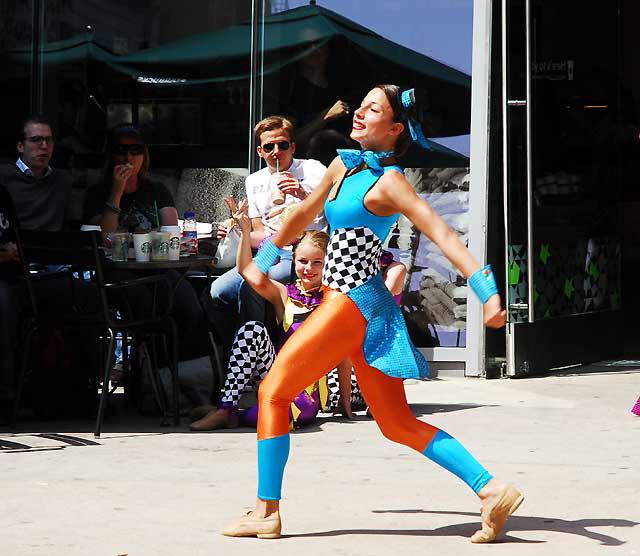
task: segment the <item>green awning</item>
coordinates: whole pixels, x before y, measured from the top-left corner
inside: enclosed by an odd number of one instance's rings
[[[357,91],[358,97],[378,82],[396,83],[402,86],[425,88],[429,95],[429,120],[434,123],[432,136],[462,135],[469,133],[471,78],[467,74],[384,38],[372,31],[328,9],[310,5],[272,15],[264,18],[263,63],[262,70],[265,77],[274,76],[321,46],[328,43],[340,53],[345,69],[342,82]],[[198,86],[248,80],[251,60],[251,24],[247,23],[189,37],[159,46],[120,56],[97,43],[89,33],[63,41],[43,45],[41,56],[45,70],[67,64],[96,64],[108,67],[122,76],[153,87]],[[0,62],[4,68],[4,78],[28,75],[31,58],[30,48],[0,52]]]

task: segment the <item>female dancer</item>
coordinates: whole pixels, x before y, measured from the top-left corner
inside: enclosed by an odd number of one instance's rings
[[[264,324],[257,321],[249,321],[238,330],[232,346],[228,372],[220,406],[190,425],[192,431],[210,430],[238,426],[239,417],[244,417],[244,422],[250,424],[251,418],[247,415],[239,415],[238,406],[241,395],[248,389],[256,388],[265,377],[272,365],[278,350],[321,302],[323,293],[321,286],[322,272],[329,236],[325,233],[317,230],[305,232],[294,248],[293,256],[297,280],[293,283],[285,285],[271,279],[267,275],[254,273],[245,275],[244,270],[251,262],[251,250],[250,239],[251,223],[247,213],[246,200],[236,208],[233,198],[227,200],[233,215],[241,230],[241,239],[237,255],[237,266],[247,283],[260,295],[274,305],[277,322],[281,324],[282,334],[275,344],[270,337]],[[302,391],[300,402],[305,406],[298,408],[303,413],[297,416],[297,423],[306,424],[314,419],[321,406],[317,391],[310,394]]]
[[[289,450],[288,405],[301,388],[314,381],[347,356],[351,358],[360,388],[384,436],[415,449],[462,479],[481,499],[482,528],[471,537],[472,542],[492,542],[524,498],[515,488],[492,477],[461,444],[445,432],[415,418],[407,405],[402,379],[427,374],[426,362],[410,342],[400,311],[383,283],[378,264],[381,245],[401,212],[441,249],[447,258],[459,268],[483,303],[485,324],[494,327],[504,326],[505,316],[490,267],[481,268],[455,234],[423,199],[419,198],[395,162],[395,157],[403,153],[412,138],[428,146],[415,117],[415,96],[413,90],[401,92],[395,85],[379,85],[370,91],[354,114],[351,138],[359,142],[363,151],[339,151],[319,186],[299,207],[269,245],[262,249],[245,272],[259,273],[278,256],[279,248],[290,242],[323,207],[331,228],[331,236],[323,273],[324,301],[283,348],[259,391],[260,407],[258,426],[258,495],[255,510],[225,528],[223,535],[279,538],[281,529],[279,506],[283,473]]]

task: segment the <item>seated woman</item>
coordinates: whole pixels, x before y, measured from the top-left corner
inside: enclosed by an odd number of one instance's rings
[[[317,230],[305,232],[294,248],[293,257],[297,279],[294,283],[284,285],[259,272],[249,273],[244,271],[252,259],[250,240],[251,223],[247,215],[245,200],[236,209],[234,200],[229,198],[228,203],[241,230],[241,241],[237,255],[237,266],[244,279],[260,295],[273,304],[278,322],[281,328],[279,338],[272,340],[264,324],[257,321],[248,321],[238,331],[232,346],[228,372],[220,405],[202,418],[191,424],[191,431],[211,430],[237,426],[239,419],[239,402],[243,392],[256,390],[272,365],[276,353],[284,343],[320,303],[322,299],[321,277],[329,236],[325,233]],[[320,407],[317,393],[312,401],[306,400],[304,391],[301,395],[306,406],[302,420],[313,420]]]
[[[111,129],[107,139],[106,158],[102,180],[87,191],[84,204],[84,222],[100,226],[106,241],[107,234],[119,230],[130,232],[145,231],[161,226],[178,226],[178,215],[171,193],[163,184],[150,180],[147,176],[150,164],[149,152],[139,130],[129,124],[121,124]],[[178,327],[181,360],[197,357],[207,341],[204,314],[197,295],[190,283],[181,279],[176,271],[169,271],[167,275],[174,290],[172,315]],[[151,293],[141,286],[135,294],[128,296],[125,305],[130,307],[133,315],[145,315],[153,303]],[[110,271],[109,280],[124,280],[136,277],[130,271]]]

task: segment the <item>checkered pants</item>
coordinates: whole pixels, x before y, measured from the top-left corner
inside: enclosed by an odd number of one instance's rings
[[[264,324],[257,321],[249,321],[239,328],[232,346],[228,371],[221,402],[229,403],[237,407],[241,396],[247,390],[257,390],[258,386],[271,367],[275,358],[275,351],[273,343]]]
[[[327,412],[334,412],[338,407],[340,396],[338,369],[334,369],[327,374],[327,383],[328,393],[327,404],[325,410]],[[354,373],[352,371],[351,378],[351,402],[353,410],[362,410],[366,407],[366,403],[361,393]]]

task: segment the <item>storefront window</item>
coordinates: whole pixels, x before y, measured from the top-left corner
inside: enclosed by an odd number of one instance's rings
[[[81,0],[59,1],[52,0],[29,7],[26,2],[3,2],[2,21],[15,21],[14,29],[2,37],[3,53],[16,78],[3,88],[5,122],[16,124],[31,111],[30,104],[52,121],[56,137],[56,147],[51,164],[74,172],[75,192],[71,218],[81,219],[83,191],[100,177],[106,131],[115,124],[131,122],[140,128],[150,149],[152,171],[173,191],[179,212],[194,208],[199,220],[218,220],[228,215],[221,195],[241,192],[248,165],[249,85],[251,0],[192,0],[187,11],[183,5],[166,0]],[[29,64],[33,51],[30,31],[37,30],[36,51],[39,61],[35,80]],[[13,89],[22,101],[7,106],[7,92]],[[13,155],[12,141],[3,141],[3,150]],[[198,199],[207,199],[207,205],[194,205]],[[40,91],[29,92],[36,80]]]
[[[272,10],[265,15],[263,27],[263,114],[280,113],[289,116],[297,126],[297,156],[315,158],[327,164],[334,158],[336,148],[354,146],[349,138],[353,111],[371,88],[380,83],[395,83],[404,88],[421,87],[428,95],[424,128],[433,148],[430,152],[413,146],[402,162],[408,178],[421,196],[429,201],[466,243],[468,231],[469,185],[468,170],[471,88],[472,0],[449,2],[426,0],[402,2],[324,0],[316,4],[300,0],[289,0],[284,2],[272,2]],[[388,249],[410,269],[401,303],[414,341],[418,347],[450,346],[466,346],[466,282],[440,252],[405,219],[401,218],[391,235]]]
[[[15,148],[20,118],[16,115],[27,114],[30,109],[30,80],[32,67],[31,62],[30,50],[33,37],[32,26],[33,13],[31,0],[3,0],[0,4],[0,66],[2,70],[0,74],[0,85],[2,93],[2,101],[0,105],[0,121],[4,122],[0,128],[0,158],[2,162],[15,161],[17,154]]]

